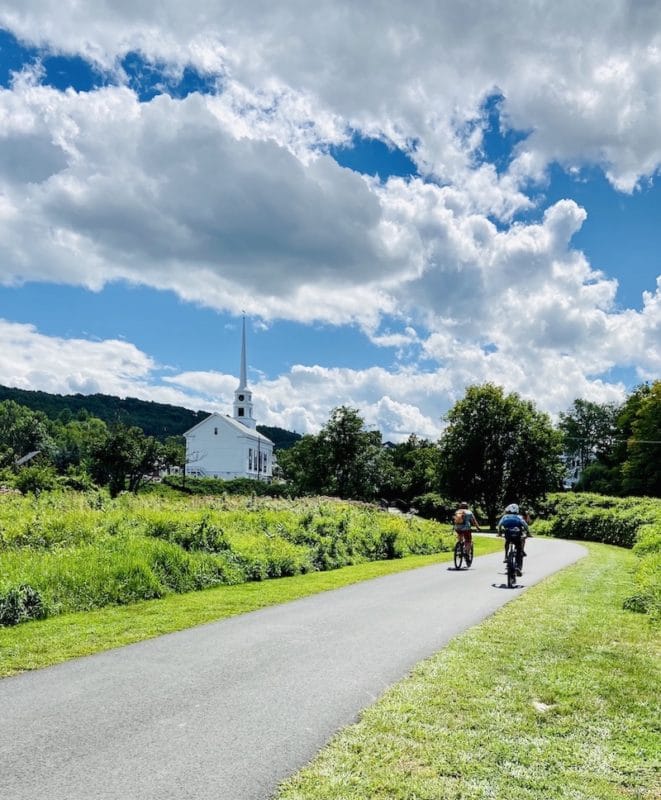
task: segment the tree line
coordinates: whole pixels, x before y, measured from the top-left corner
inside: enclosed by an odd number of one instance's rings
[[[446,516],[453,502],[461,498],[478,505],[492,526],[506,503],[516,502],[532,511],[547,492],[562,488],[568,465],[577,459],[582,470],[576,489],[619,495],[630,494],[661,496],[661,381],[638,387],[621,406],[594,403],[577,398],[556,425],[531,402],[492,384],[468,387],[465,396],[452,407],[445,417],[446,426],[438,442],[411,436],[405,442],[383,447],[379,431],[368,431],[358,411],[345,406],[337,407],[318,435],[306,435],[294,447],[277,457],[284,473],[299,492],[369,500],[379,498],[417,505],[429,515]]]
[[[296,494],[323,494],[369,501],[377,499],[422,507],[429,516],[445,515],[453,500],[464,499],[479,506],[492,525],[504,504],[514,501],[534,509],[546,492],[561,488],[568,460],[573,459],[583,468],[576,488],[617,495],[632,494],[661,496],[661,380],[638,387],[621,406],[577,399],[556,424],[533,403],[490,383],[470,387],[445,416],[446,426],[438,442],[411,435],[404,443],[383,443],[381,432],[368,429],[358,410],[345,406],[336,407],[319,433],[302,437],[284,430],[282,440],[289,448],[277,448],[280,475]],[[122,490],[137,491],[146,476],[165,466],[184,466],[185,450],[181,435],[158,439],[137,426],[120,421],[107,422],[81,409],[75,416],[64,410],[54,419],[11,400],[0,401],[0,482],[24,491],[63,484],[77,489],[104,484],[114,496]]]
[[[581,470],[580,478],[575,489],[619,496],[638,495],[661,496],[661,380],[635,388],[623,404],[600,404],[580,399],[575,400],[569,411],[560,414],[559,428],[563,436],[564,451],[575,459]]]

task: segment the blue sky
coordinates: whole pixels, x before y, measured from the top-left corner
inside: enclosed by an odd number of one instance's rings
[[[350,403],[390,438],[439,434],[443,414],[471,383],[492,380],[528,397],[554,415],[578,397],[617,403],[638,383],[658,377],[660,365],[661,153],[650,122],[661,102],[658,64],[644,58],[660,29],[628,14],[594,26],[579,13],[561,24],[585,30],[591,41],[587,63],[577,61],[553,35],[558,19],[539,26],[531,14],[503,10],[503,20],[485,18],[466,33],[461,3],[450,19],[441,3],[432,22],[393,3],[389,37],[373,42],[369,13],[346,6],[354,21],[348,36],[335,4],[320,4],[318,24],[296,27],[288,2],[259,22],[229,4],[214,10],[194,0],[187,16],[170,1],[158,21],[140,1],[132,15],[106,9],[98,20],[71,2],[62,5],[70,30],[59,25],[57,4],[45,3],[37,13],[15,6],[0,15],[0,198],[0,337],[0,383],[50,391],[105,391],[212,409],[225,409],[237,378],[241,311],[248,313],[249,359],[259,421],[303,431],[319,429],[335,404]],[[504,25],[499,51],[477,58],[495,25]],[[527,25],[532,44],[513,54],[509,37],[520,46]],[[287,52],[273,45],[280,30],[291,39]],[[462,30],[464,48],[455,53],[456,25]],[[618,27],[631,35],[626,48],[614,33]],[[415,31],[417,51],[400,46]],[[196,27],[196,13],[206,13],[207,28]]]

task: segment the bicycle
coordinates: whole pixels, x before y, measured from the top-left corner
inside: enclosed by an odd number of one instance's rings
[[[520,542],[521,534],[517,535],[511,534],[506,538],[507,551],[506,549],[506,562],[507,584],[508,588],[515,588],[517,581],[517,576],[521,575],[523,559],[522,550],[522,546]],[[517,539],[520,545],[517,548]]]
[[[468,569],[472,564],[474,556],[474,550],[472,540],[467,546],[464,536],[460,536],[454,547],[454,565],[457,570],[461,569],[462,563],[464,560]]]

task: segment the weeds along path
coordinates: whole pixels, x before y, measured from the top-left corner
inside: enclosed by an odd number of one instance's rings
[[[453,636],[481,620],[543,578],[584,556],[586,550],[574,542],[534,539],[528,542],[529,555],[520,588],[507,590],[501,553],[477,558],[470,570],[457,572],[446,563],[384,577],[33,672],[0,680],[0,796],[14,800],[165,799],[264,800],[272,795],[280,781],[304,765],[329,738],[421,660],[442,648]]]

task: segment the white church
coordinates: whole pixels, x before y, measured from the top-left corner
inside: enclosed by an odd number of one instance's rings
[[[273,475],[274,459],[273,455],[274,443],[256,430],[256,421],[253,416],[252,394],[247,385],[245,318],[243,318],[240,375],[239,385],[235,392],[232,417],[214,413],[184,433],[186,441],[186,456],[185,475],[199,477],[211,477],[224,479],[245,478],[270,481]]]

